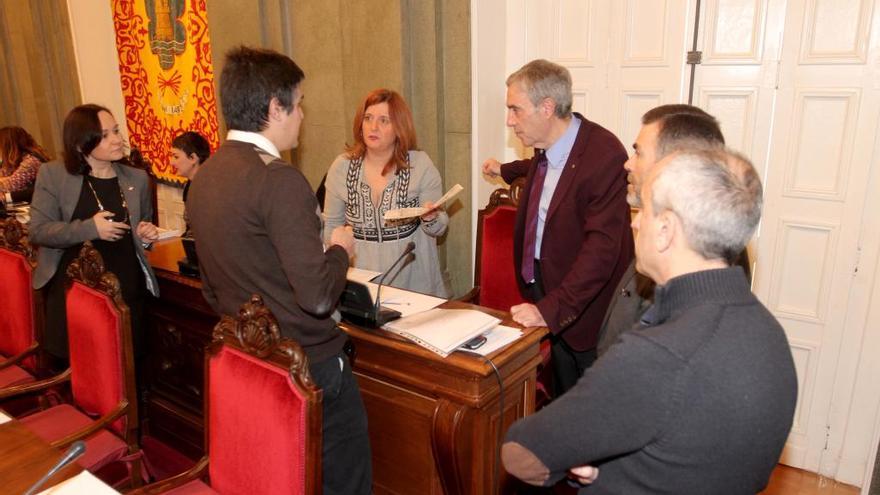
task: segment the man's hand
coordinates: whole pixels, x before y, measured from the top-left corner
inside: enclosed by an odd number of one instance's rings
[[[330,241],[331,245],[338,245],[344,248],[350,258],[354,257],[355,251],[353,234],[351,226],[346,225],[337,227],[332,232]]]
[[[510,307],[510,312],[514,321],[525,327],[543,327],[547,326],[546,322],[535,304],[524,303]]]
[[[492,178],[499,177],[501,174],[501,163],[494,158],[490,158],[483,162],[482,167],[482,173]]]
[[[592,484],[598,477],[599,473],[599,469],[595,467],[587,465],[571,468],[569,471],[569,477],[584,485]]]
[[[150,222],[141,221],[137,226],[136,231],[136,235],[142,242],[149,243],[155,242],[158,238],[158,229],[155,225]]]

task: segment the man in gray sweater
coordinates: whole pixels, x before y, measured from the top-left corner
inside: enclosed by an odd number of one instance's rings
[[[220,80],[220,95],[223,115],[230,130],[225,143],[206,161],[192,185],[187,206],[197,247],[204,294],[209,304],[220,314],[234,315],[251,294],[260,294],[277,319],[283,336],[296,340],[308,356],[312,378],[323,391],[322,436],[323,494],[365,494],[371,492],[371,461],[365,409],[349,362],[343,350],[346,339],[331,315],[344,288],[349,261],[354,251],[352,234],[341,226],[333,231],[326,251],[321,241],[321,224],[316,197],[301,171],[281,159],[280,151],[296,148],[303,115],[301,81],[305,74],[291,59],[277,52],[241,47],[228,52]]]
[[[691,494],[754,494],[764,488],[784,446],[792,422],[797,392],[795,369],[783,328],[750,291],[743,270],[728,263],[750,239],[761,215],[761,183],[749,160],[735,153],[720,150],[676,152],[650,169],[638,191],[643,208],[632,223],[636,231],[636,269],[657,282],[653,305],[642,317],[646,327],[637,332],[628,332],[591,367],[573,389],[534,415],[512,425],[501,451],[507,472],[531,484],[549,486],[573,472],[583,494],[658,493]]]

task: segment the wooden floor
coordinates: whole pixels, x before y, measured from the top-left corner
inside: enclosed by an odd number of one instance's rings
[[[858,495],[860,491],[857,487],[836,482],[813,473],[785,466],[779,465],[774,471],[767,489],[760,495]]]

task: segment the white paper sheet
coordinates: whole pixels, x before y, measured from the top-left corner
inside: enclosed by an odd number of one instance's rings
[[[485,356],[519,339],[522,335],[522,331],[512,327],[500,325],[483,334],[487,339],[486,343],[474,350],[466,349],[460,347],[456,350]]]
[[[159,241],[177,237],[179,237],[183,234],[181,230],[172,229],[168,229],[157,227],[158,233],[158,239]]]
[[[361,269],[353,267],[349,267],[347,274],[347,280],[364,284],[366,284],[371,280],[376,277],[382,273],[373,271]]]
[[[384,220],[396,220],[424,215],[430,209],[423,207],[411,207],[409,208],[394,209],[386,212],[384,216]],[[451,199],[464,189],[460,184],[455,184],[449,191],[436,201],[435,205],[440,206]]]
[[[432,309],[446,302],[446,299],[397,288],[385,285],[383,285],[381,291],[381,305],[400,312],[402,317],[406,317]],[[377,291],[377,284],[371,283],[366,284],[370,293],[371,299],[375,302]]]
[[[120,493],[103,482],[87,471],[82,471],[81,473],[41,492],[37,495],[112,495]]]

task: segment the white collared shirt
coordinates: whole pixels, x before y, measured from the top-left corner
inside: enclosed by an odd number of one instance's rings
[[[229,130],[227,136],[227,140],[233,140],[252,144],[262,149],[268,153],[278,158],[281,158],[280,153],[275,145],[267,138],[259,133],[237,130]]]

